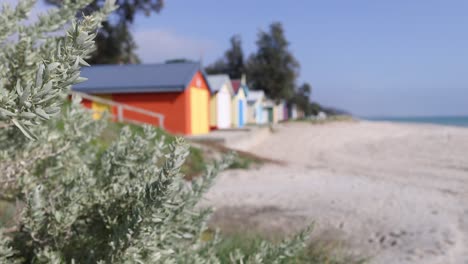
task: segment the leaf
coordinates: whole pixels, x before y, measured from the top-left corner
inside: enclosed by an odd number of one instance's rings
[[[51,115],[54,114],[59,113],[61,109],[60,107],[56,106],[50,106],[52,107],[48,107],[44,110],[49,114]]]
[[[48,82],[43,86],[43,88],[38,94],[42,95],[47,93],[52,89],[53,85],[52,86],[53,82],[52,80]]]
[[[48,71],[52,72],[54,70],[61,64],[57,62],[52,62],[54,63],[50,63],[47,67]]]
[[[36,79],[35,86],[38,87],[42,87],[43,79],[44,68],[44,64],[40,64],[40,65],[36,73]]]
[[[91,65],[87,63],[83,58],[79,57],[78,56],[79,60],[79,61],[81,65],[89,67]]]
[[[15,126],[19,128],[24,135],[31,140],[35,140],[36,139],[35,135],[33,135],[29,129],[21,124],[18,120],[14,119],[10,120],[13,122]]]
[[[50,119],[50,117],[44,110],[40,108],[36,108],[35,111],[36,114],[40,117],[46,120]]]
[[[28,85],[24,90],[19,100],[19,105],[23,106],[26,101],[28,98],[30,94],[30,88]]]
[[[31,112],[23,112],[20,114],[20,118],[21,117],[29,119],[32,119],[36,117],[36,114],[35,114]]]
[[[3,112],[1,113],[7,116],[16,116],[16,114],[6,109],[0,107],[0,112]]]
[[[85,77],[81,77],[81,76],[77,78],[73,81],[73,84],[76,84],[87,81],[89,79]]]
[[[18,95],[21,95],[23,92],[23,90],[21,86],[20,80],[18,79],[15,86],[16,91]]]

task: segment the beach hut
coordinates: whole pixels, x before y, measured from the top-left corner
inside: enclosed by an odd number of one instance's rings
[[[285,115],[285,110],[287,115],[287,110],[286,104],[284,100],[279,100],[281,101],[276,102],[274,109],[275,113],[276,120],[278,120],[274,123],[282,121],[287,120],[287,116],[286,116]]]
[[[305,118],[305,114],[303,110],[299,108],[297,108],[297,119],[301,119]]]
[[[265,100],[265,96],[264,91],[257,90],[250,90],[247,97],[248,110],[247,113],[247,122],[253,124],[263,124],[267,123],[268,118],[265,118],[263,106]]]
[[[234,92],[231,81],[228,75],[224,74],[220,74],[216,75],[209,75],[207,79],[210,85],[212,92],[210,102],[210,129],[225,129],[231,127],[231,99],[234,95]]]
[[[189,135],[209,133],[209,110],[210,88],[200,64],[193,62],[185,62],[183,63],[136,65],[98,65],[82,69],[82,76],[89,80],[72,87],[74,91],[100,96],[118,103],[164,115],[164,128],[172,133]],[[122,114],[124,119],[142,123],[157,125],[157,121],[143,114],[124,110]],[[94,102],[84,104],[91,108],[98,107],[103,108],[104,106],[94,103]],[[113,113],[116,109],[110,109]]]
[[[249,90],[246,84],[245,75],[239,80],[233,80],[231,81],[234,92],[234,96],[232,97],[231,104],[232,115],[231,118],[232,126],[236,128],[240,128],[244,126],[246,122],[247,114],[247,98]]]
[[[289,110],[288,103],[285,101],[283,105],[283,120],[285,121],[289,120],[290,116],[289,114]]]
[[[275,109],[275,102],[272,100],[267,98],[264,100],[263,107],[263,115],[264,115],[263,119],[267,122],[271,124],[272,123],[276,123],[278,122],[277,115]]]
[[[298,119],[298,115],[297,106],[298,105],[294,104],[290,103],[292,104],[288,104],[288,115],[290,119],[294,120]]]

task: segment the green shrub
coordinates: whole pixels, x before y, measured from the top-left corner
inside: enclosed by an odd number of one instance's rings
[[[236,155],[233,161],[230,165],[229,168],[232,169],[245,169],[249,168],[252,164],[252,163],[256,162],[256,161],[248,157],[241,155],[237,154],[239,155]]]
[[[70,107],[61,107],[72,84],[83,81],[79,74],[80,65],[87,65],[84,59],[92,52],[95,32],[103,19],[115,8],[113,0],[107,1],[99,12],[73,20],[77,10],[86,6],[92,0],[64,0],[61,8],[40,17],[38,22],[28,25],[21,24],[33,6],[34,0],[20,0],[16,8],[4,7],[0,13],[0,154],[0,200],[18,201],[22,204],[18,218],[8,229],[0,230],[0,263],[221,263],[214,249],[219,240],[216,234],[209,240],[201,239],[210,210],[195,207],[211,185],[217,172],[229,165],[231,158],[206,166],[204,175],[190,182],[185,181],[181,169],[189,153],[189,146],[177,137],[167,143],[157,129],[148,126],[137,131],[130,126],[124,126],[118,134],[104,142],[107,124],[104,118],[98,121],[93,120],[90,113],[81,107],[79,98],[74,97]],[[231,255],[231,263],[283,263],[304,247],[305,232],[292,239],[278,245],[263,243],[257,252],[245,256],[238,250]],[[67,32],[64,37],[59,32]]]

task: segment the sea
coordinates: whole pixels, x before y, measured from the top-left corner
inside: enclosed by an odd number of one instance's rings
[[[425,117],[382,117],[362,118],[364,119],[374,121],[387,121],[394,122],[415,123],[420,123],[431,124],[451,126],[468,127],[468,116],[427,116]]]

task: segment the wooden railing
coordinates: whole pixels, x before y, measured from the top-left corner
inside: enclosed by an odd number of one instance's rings
[[[113,117],[119,122],[123,122],[139,124],[146,124],[136,120],[125,118],[124,114],[124,110],[127,111],[136,113],[144,115],[156,119],[157,123],[158,123],[160,128],[164,129],[164,123],[165,115],[155,112],[132,106],[125,104],[119,103],[108,99],[79,92],[71,92],[72,96],[74,94],[79,96],[84,99],[86,99],[92,102],[96,102],[102,104],[110,106],[115,107],[118,114],[108,113]]]

